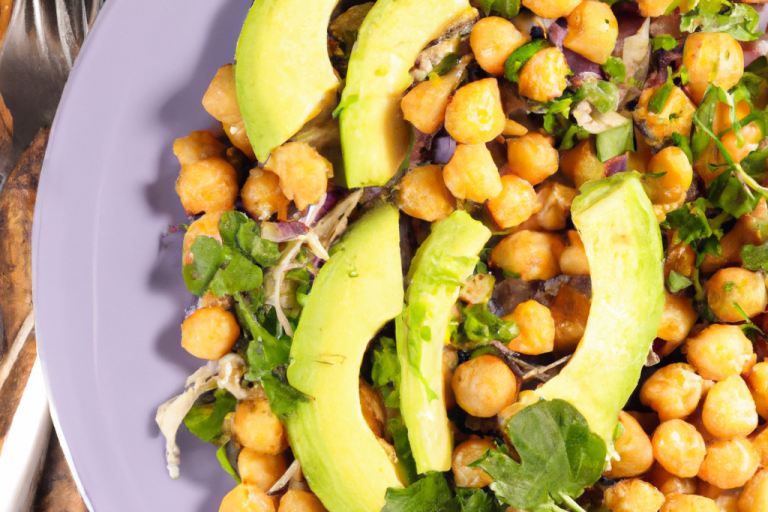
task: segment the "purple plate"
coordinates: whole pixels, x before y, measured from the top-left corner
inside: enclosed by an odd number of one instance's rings
[[[186,377],[202,364],[180,347],[180,323],[193,298],[186,292],[180,275],[181,249],[160,250],[169,225],[186,221],[174,185],[180,167],[172,152],[173,141],[195,129],[212,128],[216,123],[201,107],[202,96],[219,66],[232,61],[237,38],[251,1],[239,0],[109,0],[100,16],[80,55],[63,94],[46,155],[37,200],[33,238],[33,284],[39,349],[49,388],[55,425],[90,509],[98,511],[162,511],[209,512],[217,509],[224,494],[236,484],[216,463],[215,448],[192,437],[183,427],[180,431],[181,477],[174,482],[167,474],[163,439],[154,421],[156,406],[181,391]]]

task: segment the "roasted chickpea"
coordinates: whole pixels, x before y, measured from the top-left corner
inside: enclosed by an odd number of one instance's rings
[[[284,428],[276,416],[272,413],[267,400],[257,398],[242,401],[238,404],[234,418],[234,429],[235,437],[241,445],[261,453],[276,455],[282,452],[288,447],[288,443]]]
[[[267,220],[276,212],[279,220],[287,220],[287,211],[290,201],[285,195],[280,187],[278,176],[271,172],[267,172],[255,167],[250,173],[241,191],[241,197],[244,209],[251,217],[261,220]]]
[[[768,467],[768,428],[763,428],[762,431],[755,431],[759,433],[750,437],[753,445],[758,454],[759,464],[762,467]]]
[[[289,142],[273,150],[271,156],[264,166],[264,170],[273,172],[279,177],[280,187],[287,198],[294,201],[298,210],[304,210],[308,205],[317,203],[326,192],[328,179],[333,177],[333,169],[331,163],[323,157],[314,149],[308,145],[300,142]]]
[[[532,185],[537,185],[556,172],[558,168],[558,152],[553,146],[553,139],[532,131],[521,137],[507,140],[508,164],[512,172]]]
[[[445,116],[451,93],[459,84],[464,76],[466,67],[472,60],[472,56],[465,56],[446,76],[433,78],[424,81],[409,91],[402,99],[401,106],[405,120],[410,122],[419,130],[425,133],[432,133],[439,129],[445,120]]]
[[[385,433],[386,423],[384,408],[380,395],[364,380],[360,378],[359,383],[359,394],[363,417],[371,430],[377,437],[383,438]]]
[[[183,321],[181,328],[182,333],[181,344],[188,352],[196,357],[213,361],[220,359],[230,352],[240,333],[240,329],[233,314],[219,306],[198,309]]]
[[[725,268],[716,272],[707,284],[707,301],[712,312],[723,322],[743,322],[744,318],[733,303],[737,304],[750,319],[763,312],[768,304],[768,295],[763,275],[759,272],[754,272],[741,268]]]
[[[520,95],[539,102],[547,102],[562,95],[567,85],[566,76],[571,72],[564,55],[557,47],[550,47],[538,51],[533,57],[524,64],[519,74],[519,91]]]
[[[561,272],[565,275],[590,275],[589,264],[583,243],[578,232],[574,230],[569,230],[567,234],[569,240],[569,244],[563,251],[559,260]]]
[[[458,89],[448,104],[445,117],[445,127],[449,134],[458,142],[464,144],[481,144],[491,141],[501,134],[506,124],[506,118],[502,105],[498,84],[496,78],[489,78],[470,83]]]
[[[696,478],[682,478],[672,474],[667,471],[656,461],[648,475],[648,481],[665,495],[678,494],[694,494],[697,489]]]
[[[578,193],[576,189],[554,182],[547,182],[540,186],[537,194],[538,198],[538,202],[542,205],[542,209],[536,216],[540,228],[550,231],[558,231],[565,228],[567,219],[570,214],[571,206],[574,199]]]
[[[742,486],[750,480],[757,470],[759,461],[757,452],[751,442],[742,436],[731,439],[718,441],[708,447],[706,457],[700,468],[698,475],[701,479],[723,489],[731,489]]]
[[[219,512],[275,512],[275,508],[273,500],[262,490],[257,487],[240,484],[227,494],[222,501]]]
[[[758,417],[756,412],[755,403],[745,382],[739,375],[734,375],[714,385],[705,398],[702,414],[702,422],[709,433],[720,438],[730,438],[740,436],[747,436],[754,431],[758,423]]]
[[[740,490],[735,490],[731,491],[725,492],[724,493],[713,499],[718,506],[722,512],[738,512],[738,499],[740,494]]]
[[[692,413],[696,408],[702,396],[703,379],[697,374],[692,366],[682,363],[676,363],[664,367],[658,370],[646,380],[641,389],[640,398],[643,404],[649,406],[658,413],[661,421],[684,418]]]
[[[492,251],[490,259],[493,265],[498,266],[507,271],[518,273],[525,280],[546,280],[557,276],[560,272],[558,261],[564,249],[564,245],[561,238],[557,235],[524,230],[515,233],[502,240]]]
[[[458,366],[455,371],[452,382],[452,386],[457,402],[461,408],[471,415],[479,417],[493,417],[503,409],[514,402],[517,391],[517,381],[509,367],[499,358],[488,354],[484,354]]]
[[[479,459],[489,450],[497,450],[496,446],[491,440],[483,439],[470,439],[458,445],[454,450],[452,458],[452,468],[456,485],[463,487],[468,487],[479,488],[490,484],[493,480],[486,472],[479,468],[468,467],[469,464]]]
[[[683,53],[683,63],[689,75],[688,86],[693,99],[698,103],[702,100],[707,87],[711,84],[721,87],[726,90],[737,84],[743,74],[744,68],[744,61],[742,48],[736,40],[727,33],[720,32],[708,33],[700,32],[689,35],[686,40]]]
[[[240,476],[245,485],[253,485],[266,492],[283,476],[287,468],[284,456],[280,454],[276,455],[267,454],[258,452],[249,448],[243,448],[240,452],[237,463]]]
[[[208,131],[195,131],[186,137],[177,139],[173,145],[173,151],[182,166],[189,165],[208,158],[220,155],[225,150],[225,146],[220,142]]]
[[[682,420],[674,419],[662,423],[654,433],[652,440],[654,458],[670,473],[683,478],[691,478],[697,475],[706,453],[704,439],[694,426]]]
[[[210,84],[202,100],[202,105],[209,114],[222,123],[225,133],[232,143],[239,149],[251,160],[255,160],[255,156],[247,136],[236,94],[234,67],[230,63],[219,69]]]
[[[689,299],[683,296],[677,297],[665,291],[665,301],[661,321],[657,330],[656,336],[667,342],[659,354],[662,358],[669,354],[683,342],[698,318],[698,314],[693,307]]]
[[[443,394],[446,410],[450,410],[456,405],[456,401],[452,386],[452,381],[456,368],[458,365],[458,354],[456,348],[451,345],[446,345],[443,350],[442,360],[443,366],[442,374],[443,378]]]
[[[190,264],[195,260],[190,250],[193,243],[197,236],[208,236],[221,242],[221,238],[218,226],[221,216],[223,212],[214,212],[205,214],[198,219],[192,222],[184,235],[183,244],[183,265]]]
[[[717,504],[711,499],[700,496],[688,494],[672,494],[666,496],[666,500],[659,512],[721,512]]]
[[[526,42],[525,36],[509,21],[500,17],[490,16],[480,20],[474,25],[470,34],[470,46],[480,67],[490,74],[500,76],[504,74],[504,66],[507,59],[514,51]]]
[[[443,170],[437,165],[429,165],[415,168],[401,179],[397,188],[397,202],[400,209],[407,214],[413,217],[430,222],[436,222],[449,216],[455,208],[455,200],[446,186],[443,176]]]
[[[755,365],[752,369],[747,379],[748,384],[754,400],[758,414],[765,419],[768,419],[768,362],[762,362]]]
[[[741,128],[741,134],[743,138],[743,144],[739,146],[737,135],[733,130],[725,133],[720,140],[731,157],[736,163],[740,163],[747,155],[758,148],[759,143],[764,137],[758,123],[752,122]],[[725,165],[727,162],[720,152],[718,151],[715,163]]]
[[[456,198],[467,199],[478,202],[484,202],[499,195],[503,189],[501,179],[490,152],[484,144],[472,145],[461,145],[457,147],[455,152],[443,170],[443,179],[448,189]]]
[[[673,133],[678,133],[686,137],[691,133],[693,115],[696,110],[695,106],[684,92],[678,87],[674,87],[660,112],[656,113],[648,110],[648,106],[651,99],[658,91],[661,86],[657,86],[645,89],[639,99],[637,108],[633,113],[634,120],[642,129],[643,141],[650,146],[656,146],[661,144],[666,140],[672,137]]]
[[[568,32],[563,42],[563,46],[598,64],[605,64],[613,51],[618,35],[618,23],[609,5],[595,0],[584,0],[567,16]]]
[[[754,356],[752,344],[739,327],[729,325],[713,324],[686,341],[687,360],[703,378],[718,381],[724,380],[730,376],[742,374],[751,366]]]
[[[585,182],[605,178],[605,165],[596,157],[595,139],[591,137],[578,144],[573,148],[563,152],[559,163],[563,173],[567,177],[574,182],[576,188],[580,188]]]
[[[459,299],[470,304],[479,304],[488,301],[492,295],[495,282],[495,278],[490,274],[474,274],[468,278],[461,287],[459,295]]]
[[[514,320],[520,328],[520,334],[507,345],[511,350],[528,355],[538,355],[552,351],[554,347],[555,327],[551,313],[547,307],[533,300],[529,300],[518,305],[512,314],[505,316],[503,320]]]
[[[315,494],[311,492],[295,489],[297,490],[290,490],[281,498],[278,512],[328,512],[322,504]]]
[[[655,178],[645,176],[643,184],[644,188],[654,206],[657,217],[663,219],[667,213],[683,205],[685,201],[687,191],[690,187],[692,180],[693,172],[691,164],[681,149],[675,146],[671,146],[663,149],[652,157],[648,164],[647,169],[649,174],[664,174]]]
[[[523,5],[532,11],[537,15],[543,18],[551,19],[555,19],[568,16],[580,3],[580,0],[524,0]]]
[[[560,288],[554,300],[550,306],[550,310],[554,320],[556,331],[554,345],[556,352],[572,352],[583,336],[587,322],[591,305],[591,300],[568,285],[564,283]]]
[[[531,185],[526,181],[513,174],[508,174],[501,177],[502,192],[487,202],[487,209],[496,223],[504,230],[518,225],[527,220],[542,209],[542,205],[539,201],[536,193]]]
[[[738,500],[738,512],[768,512],[768,467],[757,473],[746,485]]]
[[[176,182],[175,189],[188,215],[194,215],[204,212],[226,211],[234,209],[234,204],[238,191],[237,173],[234,168],[221,157],[214,156],[183,166]]]
[[[627,479],[619,482],[605,491],[605,501],[606,505],[611,512],[657,512],[665,500],[664,495],[650,484],[638,479]]]
[[[612,459],[609,469],[602,474],[607,478],[613,479],[637,476],[647,472],[652,466],[654,461],[651,440],[635,418],[623,411],[619,411],[619,420],[623,428],[623,433],[615,440],[614,447],[620,459]]]
[[[672,0],[638,0],[638,4],[641,16],[646,17],[656,17],[664,15],[667,9],[672,2]]]

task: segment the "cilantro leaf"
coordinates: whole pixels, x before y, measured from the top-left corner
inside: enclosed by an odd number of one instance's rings
[[[657,114],[661,113],[665,106],[675,86],[673,80],[673,76],[670,67],[667,67],[667,80],[665,84],[658,88],[648,102],[648,111]]]
[[[584,417],[568,402],[561,400],[539,401],[517,413],[509,422],[506,430],[521,460],[521,464],[499,451],[490,450],[480,459],[469,466],[484,469],[495,481],[490,485],[499,500],[520,509],[536,512],[557,510],[555,503],[573,503],[572,499],[581,495],[586,487],[593,485],[600,477],[604,467],[607,450],[604,441],[590,430]]]
[[[751,212],[756,207],[760,197],[753,195],[747,191],[741,181],[729,171],[724,171],[714,179],[708,188],[708,199],[714,206],[722,209],[737,219],[742,215]]]
[[[461,506],[452,497],[450,489],[442,473],[436,472],[428,472],[425,477],[404,489],[388,488],[385,495],[386,503],[380,512],[461,512]]]
[[[618,86],[614,83],[601,80],[585,80],[571,101],[577,103],[583,100],[587,100],[602,113],[605,113],[612,110],[616,110],[619,100],[620,95]]]
[[[516,322],[512,321],[505,321],[487,309],[487,304],[484,303],[471,306],[463,309],[463,313],[465,318],[462,325],[464,333],[467,339],[475,344],[486,344],[495,340],[504,342],[508,342],[519,335],[520,329]]]
[[[693,281],[689,278],[678,273],[672,270],[667,281],[667,286],[670,293],[675,293],[692,285],[693,285]]]
[[[272,373],[261,378],[261,382],[268,400],[272,413],[276,415],[281,421],[285,421],[294,414],[298,403],[307,401],[311,398],[288,384],[284,377],[279,378]]]
[[[399,408],[399,392],[401,369],[399,360],[396,351],[396,342],[390,338],[382,337],[379,344],[374,348],[373,357],[372,378],[374,386],[380,388],[385,399],[385,405],[390,408]],[[394,384],[394,389],[389,388],[389,384]]]
[[[615,57],[609,57],[605,64],[602,66],[602,70],[609,76],[612,82],[620,83],[624,83],[626,79],[626,66],[622,59]]]
[[[237,399],[227,391],[223,389],[218,389],[212,394],[213,402],[208,402],[210,395],[203,395],[190,409],[185,416],[183,421],[190,432],[205,442],[212,442],[216,443],[222,433],[222,425],[226,415],[235,410],[237,405]]]
[[[505,63],[505,77],[509,80],[516,82],[518,81],[518,73],[525,63],[529,60],[540,50],[550,46],[548,42],[544,39],[537,39],[522,46],[513,52],[507,59]]]
[[[728,2],[724,2],[727,6],[726,10],[720,14],[720,4],[718,1],[716,11],[704,5],[699,5],[694,9],[682,15],[679,30],[691,33],[701,30],[703,32],[723,32],[728,34],[740,41],[752,41],[758,39],[762,33],[756,31],[759,21],[759,15],[753,7],[743,3],[732,4]]]
[[[240,226],[237,233],[237,242],[240,248],[255,261],[262,266],[275,266],[280,260],[280,252],[277,243],[262,239],[260,235],[260,230],[258,225],[254,221],[250,220]]]
[[[754,151],[742,160],[740,164],[745,172],[751,177],[759,179],[763,177],[767,168],[766,163],[768,160],[768,148],[766,148],[761,151]]]
[[[201,297],[205,291],[224,260],[222,245],[212,237],[202,235],[196,237],[193,242],[190,249],[193,259],[193,263],[184,265],[182,272],[185,283],[190,293]]]
[[[499,508],[497,503],[492,496],[488,494],[481,489],[477,488],[461,487],[456,487],[456,500],[460,504],[461,512],[498,512]]]
[[[401,417],[389,419],[387,426],[393,437],[393,442],[397,458],[397,462],[400,473],[409,485],[416,481],[417,477],[417,472],[416,467],[408,437],[408,431],[406,425]]]
[[[757,246],[751,245],[744,245],[741,250],[742,258],[742,263],[745,268],[754,271],[761,270],[768,271],[768,245]]]
[[[226,449],[226,445],[223,445],[217,450],[216,455],[218,460],[224,470],[232,476],[236,483],[239,484],[241,483],[241,479],[236,470],[234,469],[227,456]]]
[[[699,106],[695,112],[693,117],[699,121],[704,127],[712,127],[714,120],[716,107],[718,101],[716,89],[711,85],[707,90]],[[693,160],[698,161],[708,147],[710,142],[710,138],[706,131],[697,126],[693,128],[693,134],[691,140],[691,148]]]
[[[677,42],[675,38],[667,34],[662,35],[651,38],[651,42],[653,46],[654,51],[661,49],[668,51],[672,50],[677,47]]]

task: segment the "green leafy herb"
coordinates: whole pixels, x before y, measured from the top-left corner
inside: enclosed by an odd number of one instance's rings
[[[605,64],[602,66],[602,70],[609,76],[612,82],[619,83],[624,83],[626,80],[626,69],[625,64],[622,59],[615,57],[609,57]]]
[[[189,291],[195,295],[202,296],[211,281],[221,265],[224,261],[222,246],[218,241],[211,237],[207,236],[197,236],[191,246],[190,251],[193,258],[193,262],[184,266],[182,271],[184,280]]]
[[[654,92],[648,103],[647,111],[659,114],[663,110],[675,86],[673,80],[673,75],[670,67],[667,67],[667,82]]]
[[[677,47],[677,42],[675,38],[667,34],[662,35],[651,38],[651,42],[653,46],[653,50],[656,51],[662,49],[668,51],[672,50]]]
[[[461,57],[461,55],[457,53],[449,53],[433,68],[432,72],[437,74],[439,76],[444,76],[454,68],[459,61]]]
[[[693,281],[689,278],[680,274],[675,271],[671,271],[669,277],[667,281],[667,286],[670,292],[671,293],[675,293],[692,285],[693,285]]]
[[[226,445],[222,445],[217,451],[216,454],[217,458],[221,465],[224,470],[232,476],[236,483],[239,484],[241,483],[241,479],[237,472],[233,467],[229,461],[227,457],[226,449]]]
[[[585,80],[573,98],[572,102],[577,103],[583,100],[587,100],[602,113],[617,109],[620,94],[618,86],[614,83],[600,80]]]
[[[386,503],[380,512],[461,512],[460,506],[453,498],[449,487],[442,473],[436,472],[428,472],[424,477],[405,489],[389,488],[385,495]]]
[[[505,278],[520,278],[521,276],[519,273],[503,270],[503,274]]]
[[[768,160],[768,148],[766,148],[761,151],[754,151],[742,160],[740,164],[744,171],[750,176],[757,179],[761,179],[764,177],[766,170],[766,163]]]
[[[664,172],[654,173],[645,174],[643,177],[644,178],[660,178],[667,175],[667,171],[662,171]]]
[[[748,269],[754,271],[761,270],[768,271],[768,245],[755,246],[753,245],[746,245],[742,247],[741,253],[743,266]]]
[[[374,348],[373,355],[372,378],[375,387],[380,388],[385,400],[385,405],[389,408],[399,408],[399,394],[401,369],[399,360],[396,351],[396,344],[394,340],[386,337],[382,337],[379,344]]]
[[[681,149],[688,159],[689,163],[693,164],[693,158],[691,148],[688,139],[680,134],[676,132],[672,134],[675,145]]]
[[[766,337],[765,333],[756,325],[751,321],[744,311],[737,302],[733,302],[734,307],[746,323],[741,326],[743,333],[754,343],[756,339],[757,334],[761,335],[762,337]]]
[[[241,225],[238,230],[237,237],[237,242],[239,247],[259,264],[263,266],[275,266],[280,260],[280,252],[277,243],[262,239],[260,235],[260,230],[258,225],[254,221],[250,220],[246,223]]]
[[[707,90],[699,106],[695,112],[693,118],[698,120],[703,126],[710,127],[713,125],[716,107],[718,102],[717,93],[714,87],[710,86]],[[710,138],[706,131],[694,126],[691,141],[691,146],[693,161],[699,160],[709,146]]]
[[[218,226],[220,235],[222,239],[222,243],[227,246],[236,247],[237,243],[237,234],[241,226],[249,221],[248,217],[243,213],[235,211],[227,211],[222,214]]]
[[[590,133],[586,130],[575,123],[571,123],[563,135],[558,149],[565,150],[573,148],[575,145],[577,140],[580,141],[589,137]]]
[[[720,208],[734,217],[738,218],[742,215],[753,211],[759,200],[759,196],[754,196],[747,190],[739,179],[732,172],[726,171],[718,175],[708,187],[708,199],[713,206]]]
[[[226,415],[235,410],[237,405],[237,399],[227,391],[223,389],[218,389],[213,394],[213,402],[207,402],[209,395],[203,395],[198,401],[186,414],[183,421],[190,432],[205,442],[212,442],[218,444],[217,441],[221,438],[222,432],[222,425]]]
[[[496,11],[504,17],[510,19],[514,17],[519,13],[520,9],[520,0],[494,0],[492,10]]]
[[[506,61],[505,66],[505,74],[506,78],[517,83],[519,77],[518,74],[523,65],[535,55],[540,50],[549,47],[549,43],[544,39],[537,39],[520,47],[511,54]]]
[[[723,235],[722,224],[732,217],[726,211],[711,219],[706,217],[707,203],[706,198],[699,198],[669,213],[661,226],[667,229],[677,230],[676,237],[681,241],[691,246],[697,254],[696,267],[700,265],[705,255],[709,254],[714,257],[720,257],[721,251],[720,239]],[[694,278],[694,285],[698,282],[698,278]]]
[[[519,326],[513,321],[505,321],[500,318],[487,309],[487,304],[479,304],[463,309],[465,319],[462,325],[464,334],[469,341],[482,344],[486,344],[496,340],[504,342],[510,341],[519,335]]]
[[[559,510],[556,504],[566,503],[570,507],[577,506],[572,498],[580,496],[586,487],[593,485],[600,477],[605,465],[607,450],[604,441],[590,430],[585,419],[578,410],[566,401],[556,399],[551,401],[541,401],[518,412],[507,424],[506,430],[521,460],[521,464],[499,451],[490,450],[480,459],[469,466],[483,468],[495,481],[490,485],[499,500],[517,508],[535,512]]]
[[[271,411],[283,422],[293,415],[299,402],[306,402],[311,398],[289,385],[282,374],[278,379],[274,372],[263,377],[261,381],[263,387],[269,403]]]
[[[488,494],[479,488],[456,487],[456,499],[459,503],[461,512],[499,512],[499,506],[492,496]]]
[[[696,8],[682,15],[679,30],[691,33],[698,31],[707,32],[723,32],[728,34],[740,41],[752,41],[758,39],[762,33],[756,31],[759,20],[759,16],[755,9],[749,5],[740,3],[735,4],[725,1],[721,4],[726,6],[725,11],[721,12],[720,3],[714,2],[717,6],[716,10],[701,2]]]
[[[596,139],[596,151],[598,159],[602,162],[623,154],[634,149],[634,137],[633,122],[628,122],[616,127],[597,134]]]
[[[219,298],[225,295],[235,295],[236,293],[249,291],[259,287],[262,283],[263,277],[262,270],[249,259],[243,255],[239,251],[232,254],[228,265],[223,269],[218,270],[211,282],[208,289]]]
[[[406,425],[401,417],[393,418],[388,421],[387,427],[393,437],[393,442],[397,458],[397,463],[401,473],[404,477],[408,486],[417,480],[417,472],[416,467],[408,437],[408,431]]]

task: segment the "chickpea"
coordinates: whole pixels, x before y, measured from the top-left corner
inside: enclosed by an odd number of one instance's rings
[[[274,455],[261,453],[246,447],[241,450],[237,461],[239,473],[244,484],[256,486],[263,491],[269,491],[274,485],[284,474],[287,468],[285,459],[283,455]]]
[[[713,499],[718,506],[722,512],[738,512],[738,500],[740,492],[736,493],[732,491],[730,492],[724,493]]]
[[[654,461],[651,440],[634,417],[623,411],[619,411],[619,420],[623,428],[623,433],[615,440],[614,447],[620,458],[611,460],[610,468],[603,473],[604,478],[614,479],[638,476],[647,472],[652,466]]]
[[[762,245],[765,241],[765,237],[762,233],[768,214],[768,209],[764,198],[760,198],[756,207],[752,212],[742,215],[731,230],[721,238],[722,255],[715,258],[707,254],[701,266],[701,273],[712,273],[726,266],[741,265],[742,261],[741,251],[744,245]]]
[[[190,250],[193,243],[198,235],[208,236],[221,242],[221,236],[218,228],[220,219],[223,212],[213,212],[205,214],[198,219],[192,222],[184,235],[183,244],[183,265],[190,264],[195,260]]]
[[[556,46],[540,50],[529,60],[523,66],[519,74],[519,91],[520,95],[539,102],[547,102],[562,95],[567,85],[566,76],[571,72],[564,55]]]
[[[563,275],[590,275],[589,264],[583,243],[577,231],[573,230],[569,230],[567,234],[569,240],[569,244],[563,251],[559,260],[559,264]]]
[[[757,451],[749,440],[743,437],[737,437],[732,439],[718,441],[708,447],[706,457],[698,473],[699,478],[722,489],[731,489],[742,486],[750,480],[757,470],[759,461]]]
[[[264,170],[273,172],[279,177],[280,187],[287,198],[294,201],[298,209],[303,211],[308,205],[317,203],[326,192],[328,179],[333,177],[333,169],[331,163],[323,157],[314,149],[308,145],[300,142],[289,142],[273,150],[271,156],[264,166]]]
[[[655,432],[652,439],[653,453],[656,460],[670,473],[683,478],[691,478],[696,476],[707,452],[703,438],[693,425],[678,419],[673,419],[662,423]]]
[[[234,204],[238,191],[238,185],[237,174],[234,168],[221,157],[209,157],[194,163],[182,166],[175,188],[188,215],[194,215],[204,212],[226,211],[234,209]]]
[[[768,512],[768,467],[757,473],[746,485],[738,501],[738,512]]]
[[[554,142],[551,137],[545,136],[535,132],[530,132],[521,137],[507,140],[508,164],[512,172],[532,185],[537,185],[557,171],[559,158],[557,150],[553,146]]]
[[[648,481],[666,496],[673,494],[695,494],[697,487],[696,478],[681,478],[670,473],[666,470],[656,461],[648,475]]]
[[[234,65],[227,64],[218,69],[205,94],[202,101],[203,106],[208,113],[219,121],[230,125],[234,125],[242,122],[242,117],[236,95]]]
[[[526,42],[525,36],[509,21],[500,17],[491,16],[481,19],[474,25],[470,34],[470,46],[480,67],[490,74],[500,76],[504,74],[504,68],[507,58],[518,48]]]
[[[641,402],[657,412],[661,421],[684,418],[692,413],[696,408],[701,398],[702,392],[703,379],[697,374],[692,366],[682,363],[676,363],[664,367],[658,370],[646,380],[641,389],[640,396]]]
[[[452,386],[457,402],[461,408],[471,415],[479,417],[493,417],[503,409],[514,402],[517,391],[517,382],[515,376],[506,364],[499,358],[491,355],[485,354],[459,365],[455,371],[452,382]]]
[[[177,139],[173,145],[173,151],[182,166],[190,165],[205,159],[216,156],[220,156],[226,147],[220,142],[208,131],[195,131],[186,137]]]
[[[669,146],[656,154],[650,159],[647,170],[649,174],[656,174],[667,173],[662,176],[655,178],[645,177],[643,182],[644,188],[654,206],[657,217],[662,218],[669,212],[683,205],[685,201],[687,191],[692,183],[693,172],[691,164],[681,149],[675,146]]]
[[[527,181],[512,174],[501,176],[502,192],[487,203],[489,212],[497,224],[503,229],[507,229],[523,223],[542,209],[542,205],[539,201],[533,187]]]
[[[502,410],[498,415],[499,426],[503,429],[513,416],[528,406],[538,402],[540,399],[533,390],[522,390],[519,394],[516,402]]]
[[[518,305],[512,314],[503,317],[504,320],[513,320],[520,326],[520,334],[509,342],[508,346],[511,350],[528,355],[538,355],[552,351],[554,347],[555,327],[551,313],[547,307],[533,300],[529,300]]]
[[[240,329],[233,314],[219,306],[198,309],[183,321],[181,328],[182,333],[181,342],[182,346],[191,354],[196,357],[213,361],[220,359],[229,353],[240,334]]]
[[[613,51],[618,37],[618,23],[609,5],[595,0],[584,0],[567,16],[568,32],[563,42],[563,46],[598,64],[605,64]]]
[[[491,141],[501,134],[506,124],[506,118],[502,105],[498,84],[496,78],[489,78],[470,83],[458,89],[448,104],[445,117],[445,127],[449,134],[458,142],[464,144],[481,144]]]
[[[442,358],[443,368],[442,372],[443,378],[443,394],[446,410],[451,410],[456,404],[456,399],[452,387],[452,381],[456,368],[458,365],[458,354],[457,349],[450,345],[446,345],[443,350]]]
[[[454,450],[452,458],[452,469],[454,474],[454,478],[457,486],[479,488],[490,484],[493,480],[485,471],[479,468],[472,468],[467,465],[479,459],[489,450],[497,450],[496,446],[491,440],[483,439],[470,439],[458,445]]]
[[[226,495],[222,501],[219,512],[275,512],[275,508],[273,500],[263,491],[257,487],[240,484]]]
[[[443,170],[443,179],[449,191],[458,199],[467,199],[478,202],[484,202],[499,195],[503,189],[502,182],[495,163],[490,152],[484,144],[472,145],[461,145],[457,147],[455,152]]]
[[[314,493],[301,490],[290,490],[281,498],[278,512],[328,512]]]
[[[733,375],[743,374],[751,365],[755,356],[750,340],[745,336],[738,326],[713,324],[686,341],[687,360],[696,370],[699,375],[706,379],[721,381]]]
[[[668,355],[683,342],[698,318],[698,314],[693,307],[690,300],[683,296],[677,297],[665,291],[665,301],[661,319],[656,336],[667,342],[659,354],[662,358]]]
[[[688,85],[692,97],[697,104],[701,101],[707,88],[711,84],[721,87],[726,90],[737,84],[743,74],[744,66],[743,51],[738,42],[730,35],[722,32],[710,33],[701,32],[690,35],[686,40],[683,53],[683,64],[687,70],[689,78]]]
[[[546,280],[557,276],[560,272],[558,261],[564,249],[564,245],[561,238],[557,235],[524,230],[515,233],[502,240],[492,251],[490,260],[492,264],[500,267],[505,270],[518,273],[525,280]]]
[[[605,166],[596,156],[595,139],[591,137],[578,144],[573,148],[563,152],[559,163],[564,175],[575,183],[576,188],[580,188],[585,182],[593,180],[601,179],[605,177]]]
[[[711,499],[700,496],[685,494],[672,494],[666,496],[666,500],[659,512],[721,512],[716,503]]]
[[[455,208],[455,200],[447,188],[443,178],[443,170],[437,165],[430,165],[415,168],[400,180],[397,190],[397,202],[400,209],[410,216],[429,222],[436,222],[449,216]]]
[[[758,434],[751,437],[752,443],[758,455],[760,467],[768,467],[768,428],[763,428]]]
[[[648,106],[651,99],[658,91],[661,86],[647,88],[640,96],[637,109],[633,113],[634,121],[642,126],[642,139],[648,146],[655,146],[661,144],[667,139],[671,138],[673,133],[678,133],[686,137],[690,134],[693,116],[696,108],[687,95],[678,87],[673,88],[665,104],[659,113],[655,113],[648,110]]]
[[[549,19],[555,19],[568,16],[580,3],[581,0],[524,0],[522,4],[538,16]]]
[[[489,274],[474,274],[468,278],[464,284],[460,287],[459,299],[470,304],[478,304],[486,302],[491,298],[495,282],[495,278]]]
[[[740,163],[747,155],[758,148],[758,144],[763,138],[763,134],[758,124],[754,122],[752,122],[741,128],[741,132],[743,139],[743,144],[739,147],[737,135],[735,131],[730,131],[724,134],[720,140],[728,152],[731,157],[736,163]],[[725,165],[726,161],[722,154],[718,151],[715,163]]]
[[[566,284],[561,286],[550,308],[555,324],[556,331],[554,345],[556,352],[573,352],[583,336],[588,319],[591,303],[589,299]]]
[[[748,436],[757,427],[758,419],[754,401],[744,380],[738,375],[734,375],[714,385],[707,395],[702,412],[702,421],[708,432],[717,437],[724,438],[730,438],[740,436]]]
[[[605,491],[605,501],[606,505],[611,512],[657,512],[664,502],[665,499],[663,494],[650,484],[638,479],[627,479],[619,482]]]
[[[756,407],[758,414],[765,419],[768,419],[768,362],[762,362],[755,365],[752,369],[747,379]]]
[[[272,413],[267,400],[257,398],[241,401],[236,409],[234,419],[234,431],[236,439],[241,445],[259,452],[272,455],[280,454],[288,447],[288,443],[284,428],[276,416]]]
[[[655,17],[662,16],[672,2],[672,0],[638,0],[638,4],[641,16],[646,17]]]
[[[565,228],[567,219],[570,214],[571,206],[574,199],[578,193],[576,189],[554,182],[547,182],[540,187],[538,193],[538,201],[542,205],[542,209],[537,215],[537,219],[540,227],[545,230],[554,231],[558,231]]]
[[[252,169],[241,191],[241,197],[244,209],[251,217],[261,220],[267,220],[276,212],[279,220],[287,220],[287,211],[290,201],[285,195],[279,185],[279,179],[276,174],[256,168]]]
[[[459,84],[465,75],[466,66],[471,62],[473,56],[465,56],[451,71],[444,76],[423,81],[411,90],[402,98],[401,105],[404,118],[419,130],[425,133],[435,133],[444,123],[446,111],[452,92]]]
[[[707,301],[712,312],[723,322],[743,322],[744,318],[733,304],[737,304],[750,319],[763,312],[768,304],[768,296],[763,275],[758,272],[754,272],[741,268],[725,268],[716,272],[706,285]]]
[[[363,417],[371,430],[377,437],[383,438],[385,434],[386,424],[386,419],[384,411],[384,406],[380,396],[364,379],[359,379],[359,394]]]

